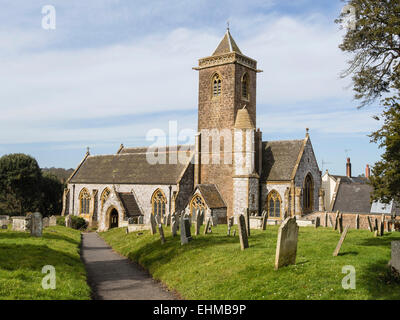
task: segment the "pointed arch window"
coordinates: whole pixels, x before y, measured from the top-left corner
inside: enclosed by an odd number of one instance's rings
[[[200,195],[197,194],[193,196],[193,197],[190,204],[190,213],[193,218],[198,210],[203,213],[204,212],[206,207],[205,203],[203,199]]]
[[[111,192],[109,188],[105,188],[102,193],[101,196],[101,207],[102,209],[105,202],[106,202],[109,197]]]
[[[308,213],[313,211],[313,204],[314,184],[313,179],[310,173],[306,176],[306,177],[304,181],[303,194],[303,211],[304,213]]]
[[[266,207],[267,207],[268,216],[271,218],[277,219],[281,219],[281,203],[282,205],[281,199],[278,193],[274,190],[268,194]]]
[[[167,200],[164,194],[161,190],[156,190],[153,195],[152,198],[152,213],[153,215],[157,215],[162,218],[166,213],[166,206]]]
[[[90,202],[91,198],[90,194],[86,188],[84,188],[80,193],[79,197],[80,203],[80,214],[89,214],[90,212]]]
[[[215,74],[212,79],[213,95],[215,97],[220,96],[221,94],[221,80],[219,75],[217,74]]]
[[[245,73],[242,78],[242,98],[248,100],[249,98],[249,78],[247,73]]]

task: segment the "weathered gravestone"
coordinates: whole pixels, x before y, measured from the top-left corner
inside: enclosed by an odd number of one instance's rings
[[[200,233],[201,219],[201,215],[200,211],[198,211],[195,218],[195,236],[198,236]]]
[[[293,218],[288,217],[284,221],[279,228],[278,233],[276,252],[275,263],[275,270],[288,265],[295,264],[296,260],[297,251],[298,235],[299,227],[294,216]]]
[[[355,218],[355,228],[358,229],[359,229],[359,225],[360,217],[358,213]]]
[[[17,216],[11,218],[12,220],[12,230],[15,231],[25,231],[30,230],[30,224],[31,218],[29,217]]]
[[[43,218],[42,223],[43,221],[43,228],[49,227],[49,219],[50,218],[47,217]]]
[[[333,227],[334,227],[334,224],[332,220],[332,218],[329,214],[328,218],[329,217],[330,226]]]
[[[320,225],[320,218],[321,217],[317,216],[315,222],[315,228],[318,228]]]
[[[181,245],[186,244],[190,241],[192,240],[190,226],[190,222],[188,218],[181,218],[181,228],[180,232],[181,238]]]
[[[49,226],[56,226],[57,224],[57,217],[53,215],[53,217],[52,215],[49,219]]]
[[[232,225],[233,227],[234,217],[229,217],[228,220],[228,228],[227,235],[230,236]]]
[[[246,224],[245,217],[244,215],[239,215],[237,219],[238,221],[238,227],[241,250],[244,250],[248,248],[249,246],[248,241],[247,228]]]
[[[333,256],[337,256],[339,253],[342,245],[344,241],[348,231],[349,227],[349,225],[347,225],[344,230],[339,241],[335,250],[333,253]]]
[[[164,244],[165,242],[165,238],[163,228],[161,223],[158,223],[158,227],[160,236],[161,244]]]
[[[338,221],[338,230],[341,235],[343,232],[343,216],[342,212],[339,216]]]
[[[36,237],[41,237],[42,235],[43,226],[42,215],[38,212],[36,212],[32,214],[31,221],[31,236]]]
[[[72,228],[72,217],[71,215],[67,215],[65,218],[65,226],[68,228]]]
[[[157,233],[156,224],[157,226],[156,217],[152,214],[150,214],[150,220],[151,234],[153,235]]]
[[[248,208],[246,209],[245,210],[245,220],[246,228],[247,236],[250,237],[250,213]]]
[[[211,226],[211,219],[209,216],[206,220],[205,228],[204,230],[204,234],[208,234],[210,230]]]
[[[263,211],[262,216],[262,230],[264,231],[266,230],[268,215],[267,211]]]
[[[138,224],[144,224],[144,216],[142,215],[141,214],[138,218]]]
[[[339,211],[337,211],[335,215],[335,221],[334,230],[338,230],[339,218]]]
[[[379,235],[382,236],[384,235],[384,221],[381,221],[380,226]]]
[[[171,217],[171,231],[172,237],[175,237],[177,233],[178,226],[178,222],[179,218],[178,219],[177,213],[174,213]]]
[[[379,219],[375,218],[374,230],[376,231],[377,229],[378,232],[378,236],[379,234],[379,229],[378,220]]]
[[[328,213],[325,212],[324,217],[324,227],[328,227]]]
[[[392,269],[393,273],[395,273],[396,276],[400,277],[400,241],[392,241],[391,244],[391,259],[389,263]]]
[[[372,232],[374,231],[371,220],[370,216],[367,216],[368,225],[368,229]]]

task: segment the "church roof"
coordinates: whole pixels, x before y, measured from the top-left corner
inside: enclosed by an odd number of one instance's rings
[[[292,174],[297,162],[300,153],[304,144],[304,140],[289,140],[285,141],[271,141],[263,142],[262,147],[262,166],[261,181],[265,181],[269,180],[274,181],[287,181],[291,180]]]
[[[201,184],[196,186],[196,187],[200,192],[207,206],[211,209],[221,208],[225,208],[227,206],[226,205],[218,189],[215,184]]]
[[[171,157],[171,154],[168,150],[165,157],[166,163],[159,163],[153,164],[148,161],[147,156],[147,148],[133,148],[126,150],[121,150],[119,154],[111,155],[87,156],[70,179],[69,183],[107,184],[174,184],[178,183],[183,173],[190,164],[191,156],[183,164],[179,157],[177,159]]]
[[[236,52],[240,54],[242,54],[239,48],[231,35],[229,31],[229,29],[228,28],[223,38],[216,49],[212,55],[213,56],[224,54],[232,52]]]
[[[141,211],[133,194],[131,193],[118,193],[119,199],[120,197],[121,202],[125,209],[126,215],[129,217],[138,216],[142,215]]]
[[[255,127],[252,121],[248,112],[247,108],[243,108],[238,110],[235,123],[235,128],[238,129],[254,129]]]

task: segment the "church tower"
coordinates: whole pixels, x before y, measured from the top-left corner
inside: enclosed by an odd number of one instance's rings
[[[198,133],[196,137],[195,166],[195,184],[215,184],[227,204],[227,216],[232,216],[234,212],[233,206],[234,198],[233,176],[236,175],[234,165],[234,148],[235,122],[239,111],[245,107],[246,112],[252,125],[256,126],[256,84],[257,66],[257,62],[243,54],[234,40],[228,28],[223,38],[212,55],[199,60],[199,65],[194,69],[199,71],[198,123]],[[256,140],[259,135],[255,134],[252,143],[257,144]],[[258,162],[255,167],[259,168]]]

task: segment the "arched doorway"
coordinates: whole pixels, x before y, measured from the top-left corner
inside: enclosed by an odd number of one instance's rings
[[[118,228],[118,212],[114,207],[110,213],[110,219],[109,223],[110,229],[113,228]]]
[[[306,213],[310,213],[313,211],[314,191],[314,184],[313,179],[310,173],[306,176],[306,177],[304,181],[303,194],[303,213],[308,214]]]

